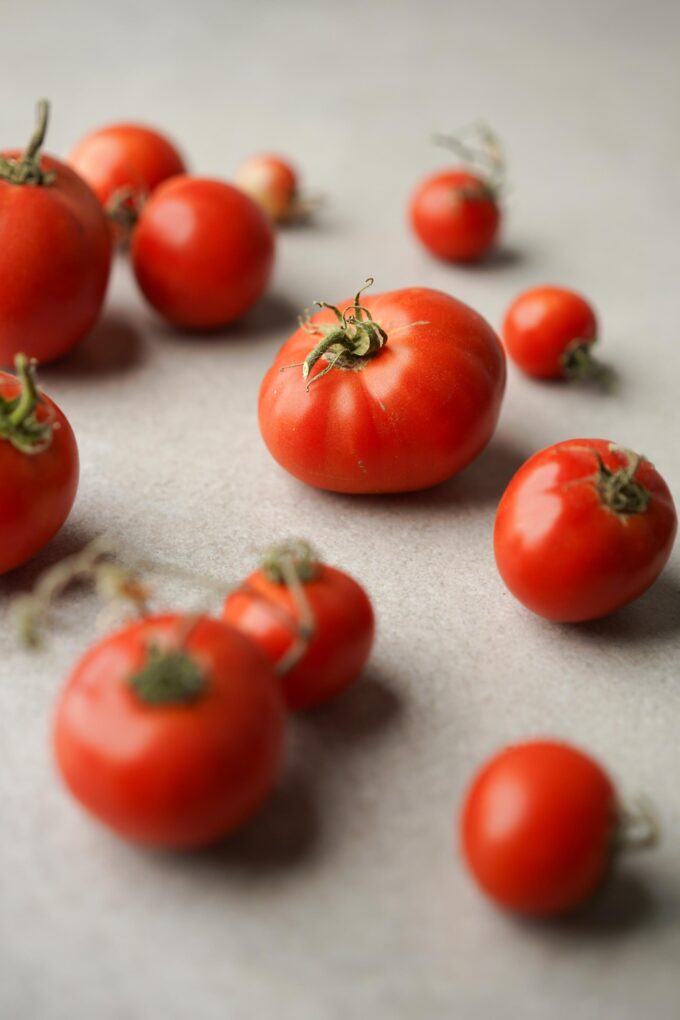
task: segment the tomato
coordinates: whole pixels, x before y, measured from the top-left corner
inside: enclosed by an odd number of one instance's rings
[[[78,484],[79,462],[76,441],[68,421],[57,405],[35,389],[34,370],[23,354],[16,358],[18,377],[0,371],[0,575],[27,561],[43,548],[64,524],[74,501]]]
[[[111,257],[111,247],[107,223],[98,201],[86,183],[70,168],[52,157],[40,153],[47,125],[47,104],[40,104],[38,128],[23,154],[13,151],[0,153],[0,363],[9,365],[20,351],[44,363],[58,358],[68,351],[90,330],[100,313],[108,281]]]
[[[145,205],[133,234],[131,254],[137,280],[147,299],[164,318],[179,326],[196,329],[210,329],[230,323],[248,311],[264,292],[272,272],[274,252],[274,234],[268,218],[256,204],[240,190],[224,182],[179,175],[159,186]]]
[[[286,222],[305,216],[310,208],[307,202],[300,199],[297,173],[291,164],[284,158],[271,154],[263,154],[252,157],[243,164],[235,181],[252,199],[258,203],[275,222]]]
[[[480,453],[495,429],[505,384],[505,364],[501,345],[490,326],[466,305],[439,291],[423,288],[411,288],[370,296],[357,295],[342,311],[328,305],[301,326],[282,347],[262,383],[259,400],[260,427],[265,442],[275,459],[296,478],[320,488],[349,493],[399,492],[426,488],[452,477]]]
[[[187,848],[212,843],[234,830],[255,810],[272,787],[279,770],[285,712],[274,673],[261,652],[237,630],[213,619],[166,615],[139,620],[94,645],[75,668],[58,702],[54,726],[54,744],[57,763],[68,788],[86,809],[124,838],[160,848]]]
[[[602,439],[570,439],[538,452],[524,464],[510,482],[498,506],[494,535],[495,556],[500,574],[513,595],[534,612],[554,621],[575,622],[603,617],[639,596],[655,581],[670,555],[677,526],[674,504],[666,483],[648,460]]]
[[[525,373],[536,378],[583,377],[594,374],[596,367],[591,355],[591,349],[597,338],[597,322],[594,310],[581,295],[561,287],[543,286],[521,293],[508,309],[503,326],[503,339],[507,353]]]
[[[437,173],[429,177],[418,186],[411,200],[410,213],[413,230],[426,248],[439,258],[457,262],[469,262],[481,259],[493,245],[500,227],[501,213],[495,194],[482,178],[464,169],[454,169]]]
[[[101,128],[86,135],[72,150],[67,161],[90,186],[106,210],[117,196],[127,192],[142,200],[150,194],[166,179],[186,172],[186,168],[182,157],[173,144],[161,133],[140,124],[122,123]]]
[[[569,911],[590,897],[605,879],[612,856],[618,824],[616,795],[610,779],[595,761],[567,744],[548,741],[534,741],[510,747],[491,759],[475,778],[465,800],[461,818],[461,838],[463,854],[474,877],[484,892],[501,906],[525,915],[547,916]]]
[[[273,664],[282,667],[281,684],[288,707],[295,710],[309,708],[334,696],[354,682],[368,658],[374,636],[374,615],[369,599],[362,587],[346,573],[321,563],[307,543],[298,542],[277,547],[270,551],[261,568],[250,575],[243,584],[228,595],[224,605],[223,618],[258,644]]]

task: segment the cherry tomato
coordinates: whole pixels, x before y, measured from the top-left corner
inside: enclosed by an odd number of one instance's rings
[[[412,197],[410,211],[413,230],[426,248],[439,258],[456,262],[469,262],[481,259],[493,245],[499,230],[501,214],[495,193],[481,177],[462,168],[435,173],[421,183]]]
[[[100,313],[108,280],[111,257],[109,230],[99,203],[87,184],[70,168],[52,157],[39,153],[47,127],[47,103],[39,104],[38,128],[24,153],[11,151],[0,154],[0,363],[10,365],[19,352],[43,362],[51,361],[65,354],[89,331]]]
[[[536,378],[583,377],[594,374],[596,367],[591,356],[591,349],[597,338],[597,322],[594,310],[584,298],[575,292],[554,286],[543,286],[521,293],[508,309],[503,328],[503,338],[506,351],[524,372]]]
[[[67,419],[53,401],[36,390],[33,369],[24,356],[18,355],[16,361],[18,377],[0,371],[0,575],[26,562],[44,547],[59,530],[67,518],[75,498],[78,483],[79,463],[75,437]]]
[[[144,199],[150,194],[166,179],[186,172],[186,168],[182,157],[173,144],[159,132],[142,125],[131,123],[121,123],[101,128],[86,135],[73,149],[68,158],[68,162],[92,188],[104,208],[109,209],[111,201],[125,193]]]
[[[608,872],[617,833],[618,815],[615,791],[609,778],[596,762],[575,748],[558,742],[538,741],[512,746],[491,759],[476,777],[466,797],[461,819],[461,846],[471,872],[484,892],[501,906],[525,915],[547,916],[566,912],[580,905],[594,893]]]
[[[213,619],[168,615],[141,619],[94,645],[75,668],[58,702],[54,727],[54,745],[58,766],[71,793],[99,820],[127,839],[165,848],[187,848],[212,843],[234,830],[254,811],[273,786],[279,766],[285,712],[274,673],[260,650],[235,629]]]
[[[536,453],[516,472],[501,500],[496,516],[494,538],[496,562],[509,591],[532,611],[553,621],[572,622],[600,618],[638,597],[656,580],[671,552],[677,525],[673,500],[665,482],[648,460],[602,439],[575,439],[562,442]]]
[[[412,288],[371,296],[359,294],[342,309],[327,305],[299,328],[284,344],[262,383],[259,401],[260,430],[271,453],[286,470],[308,484],[334,491],[353,493],[399,492],[427,488],[453,476],[479,454],[494,431],[505,385],[505,364],[501,346],[491,327],[472,309],[442,292],[424,288]]]
[[[290,163],[282,157],[271,154],[263,154],[252,157],[243,164],[235,181],[252,199],[258,203],[275,222],[286,222],[297,218],[305,214],[307,210],[306,203],[300,200],[297,173]]]
[[[196,329],[210,329],[230,323],[248,311],[266,289],[273,267],[274,235],[268,218],[256,204],[240,190],[220,181],[184,176],[178,176],[160,185],[145,205],[133,234],[131,255],[137,280],[147,299],[164,318],[179,326]]]
[[[374,618],[371,604],[363,588],[347,574],[319,562],[308,544],[299,542],[276,547],[266,557],[262,568],[251,574],[242,586],[229,594],[224,605],[223,618],[258,644],[273,664],[284,667],[281,677],[282,689],[289,709],[298,710],[314,706],[338,694],[357,678],[368,657],[374,636]]]

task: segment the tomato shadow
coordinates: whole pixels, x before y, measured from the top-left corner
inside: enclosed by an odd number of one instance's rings
[[[128,371],[143,361],[144,353],[140,334],[128,319],[117,313],[105,314],[80,344],[57,362],[40,367],[40,375],[46,379],[66,377],[70,380],[81,378],[90,378]]]
[[[549,923],[549,927],[553,936],[559,939],[578,940],[588,939],[599,940],[621,937],[651,922],[658,910],[649,888],[635,872],[622,868],[611,875],[593,899],[577,910]]]
[[[643,596],[609,616],[602,619],[578,624],[561,625],[585,642],[617,644],[656,644],[680,632],[680,578],[672,570],[665,572]]]
[[[304,305],[273,291],[264,295],[251,310],[242,317],[230,324],[209,329],[197,330],[174,325],[162,319],[155,319],[155,332],[166,342],[181,344],[190,343],[193,348],[206,348],[224,342],[234,342],[242,339],[265,338],[272,333],[283,334],[282,339],[297,328],[299,315]]]
[[[58,534],[53,538],[49,544],[28,562],[16,568],[7,574],[0,576],[0,594],[11,596],[30,591],[44,572],[65,558],[79,552],[88,544],[101,535],[101,531],[96,531],[84,524],[67,522]]]
[[[333,700],[299,715],[298,720],[303,730],[310,731],[326,745],[340,744],[350,746],[383,730],[394,722],[403,712],[402,698],[388,685],[374,666],[369,666],[355,684]]]
[[[456,263],[454,268],[471,275],[488,272],[496,272],[500,270],[515,268],[526,264],[528,257],[526,250],[515,245],[501,243],[491,249],[485,257],[477,261]]]

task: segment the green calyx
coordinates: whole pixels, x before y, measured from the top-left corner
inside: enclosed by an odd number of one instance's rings
[[[140,699],[149,705],[180,704],[191,702],[201,695],[205,686],[205,680],[202,669],[196,660],[183,650],[172,650],[162,651],[155,645],[150,645],[147,662],[141,670],[130,677],[129,682]]]
[[[565,378],[579,380],[594,380],[600,382],[606,382],[609,376],[607,368],[593,356],[592,351],[596,338],[586,340],[576,339],[566,349],[561,358],[562,373]]]
[[[637,470],[644,458],[629,450],[624,450],[616,446],[611,446],[612,451],[623,453],[626,459],[626,465],[616,470],[612,470],[605,465],[600,454],[596,453],[598,467],[596,486],[601,502],[611,511],[620,515],[629,515],[646,512],[651,498],[651,492],[634,477]]]
[[[41,166],[41,149],[46,135],[49,116],[49,102],[43,99],[37,103],[37,123],[28,145],[19,159],[11,159],[4,157],[0,157],[0,179],[14,185],[45,186],[51,184],[55,178],[55,174],[51,172],[45,172]]]
[[[25,354],[18,354],[15,359],[15,368],[21,387],[19,394],[10,400],[0,395],[0,440],[6,440],[22,453],[33,455],[40,453],[49,447],[52,441],[54,426],[52,419],[39,420],[37,416],[37,408],[41,402],[35,380],[35,363],[28,360]]]
[[[322,337],[302,363],[302,374],[307,383],[307,389],[334,368],[359,370],[365,362],[378,354],[387,341],[387,333],[372,317],[370,311],[361,304],[361,294],[375,282],[370,277],[357,293],[353,303],[342,311],[337,307],[321,301],[314,302],[320,308],[327,308],[333,312],[336,322],[329,324],[314,324],[308,316],[300,320],[301,326],[312,335]],[[309,377],[314,365],[322,358],[328,362],[327,366],[310,380]]]
[[[268,579],[273,583],[290,585],[291,573],[296,578],[297,582],[306,583],[313,580],[318,575],[318,557],[311,544],[303,540],[291,540],[271,547],[264,553],[261,563],[262,569]]]

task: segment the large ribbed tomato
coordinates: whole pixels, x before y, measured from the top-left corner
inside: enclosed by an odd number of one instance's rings
[[[282,347],[260,386],[259,415],[262,436],[274,458],[296,478],[319,488],[348,493],[396,492],[423,489],[450,478],[480,453],[495,429],[505,384],[505,360],[499,340],[483,318],[463,303],[440,291],[417,287],[369,296],[359,294],[340,309],[327,305],[299,328]]]

